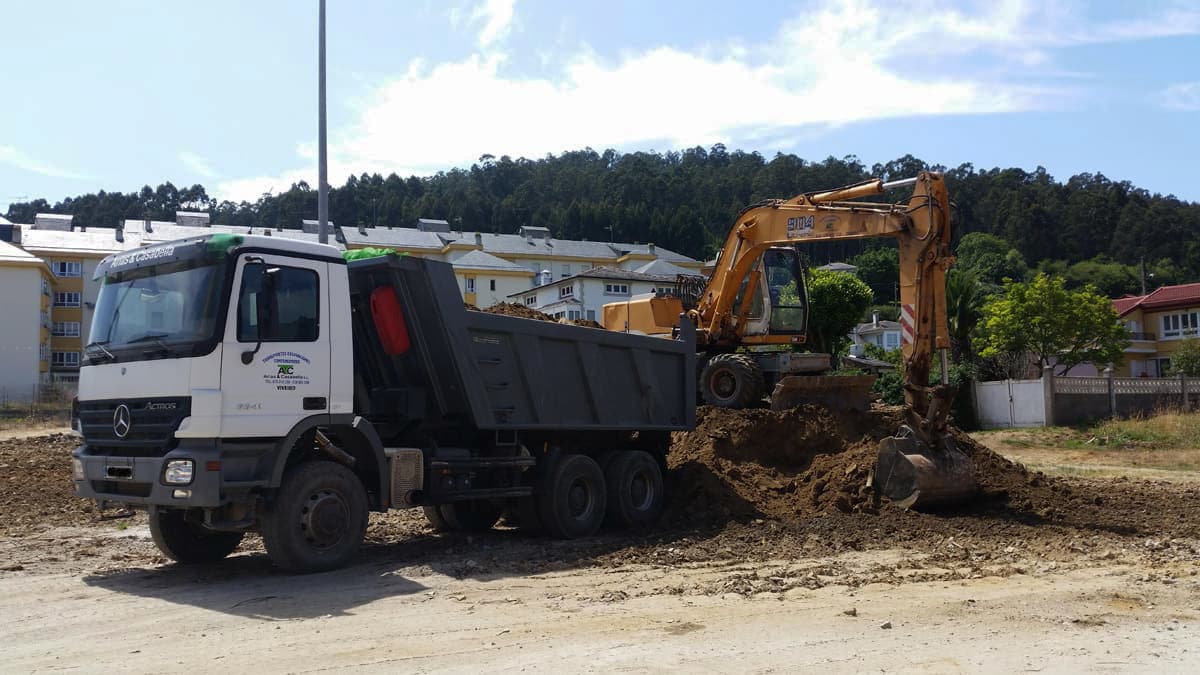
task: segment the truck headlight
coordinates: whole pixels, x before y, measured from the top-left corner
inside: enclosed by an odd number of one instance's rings
[[[82,462],[76,458],[72,458],[72,467],[73,479],[77,481],[81,481],[85,479],[85,474]]]
[[[192,482],[194,474],[194,462],[190,459],[184,459],[182,460],[172,460],[167,463],[163,476],[164,483],[171,485],[186,485]]]

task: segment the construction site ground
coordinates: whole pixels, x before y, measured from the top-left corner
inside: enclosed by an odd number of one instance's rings
[[[957,437],[975,461],[982,494],[973,504],[951,512],[919,514],[874,502],[865,486],[875,441],[897,421],[896,410],[835,414],[812,406],[784,412],[701,410],[696,431],[676,437],[669,460],[667,513],[655,529],[637,533],[607,531],[586,540],[557,542],[503,526],[482,535],[434,534],[417,510],[372,515],[367,544],[354,565],[334,572],[296,577],[274,570],[255,536],[223,564],[181,568],[161,558],[151,542],[144,513],[97,508],[70,495],[69,435],[0,433],[0,671],[191,671],[219,668],[241,671],[600,671],[623,670],[960,672],[965,671],[1194,671],[1200,662],[1200,476],[1184,458],[1200,459],[1200,447],[1170,449],[1172,459],[1148,464],[1145,448],[1124,456],[1112,447],[1093,453],[1099,468],[1090,472],[1088,448],[1063,440],[1055,456],[1054,436],[996,432]],[[1030,468],[1006,460],[1023,455]]]

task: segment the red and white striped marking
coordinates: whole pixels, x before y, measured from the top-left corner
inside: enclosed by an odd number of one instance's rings
[[[914,310],[912,304],[903,304],[901,308],[900,318],[902,345],[908,345],[914,343]]]

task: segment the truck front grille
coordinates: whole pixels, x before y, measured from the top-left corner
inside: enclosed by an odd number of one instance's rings
[[[78,411],[82,434],[93,452],[118,451],[125,456],[153,456],[163,454],[175,446],[174,434],[183,419],[190,415],[190,397],[160,397],[156,398],[80,401]],[[117,414],[122,405],[126,409]]]
[[[92,489],[97,493],[107,495],[113,495],[137,497],[142,498],[148,497],[151,493],[153,485],[149,483],[122,481],[94,480],[91,483]]]

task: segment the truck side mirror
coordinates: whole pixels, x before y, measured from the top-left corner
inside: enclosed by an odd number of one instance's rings
[[[248,263],[243,270],[243,277],[249,269],[260,268],[260,285],[255,297],[256,329],[256,343],[254,349],[245,351],[241,354],[241,360],[244,365],[249,365],[262,346],[265,326],[271,319],[277,278],[280,271],[279,267],[269,267],[260,258],[255,262]]]

